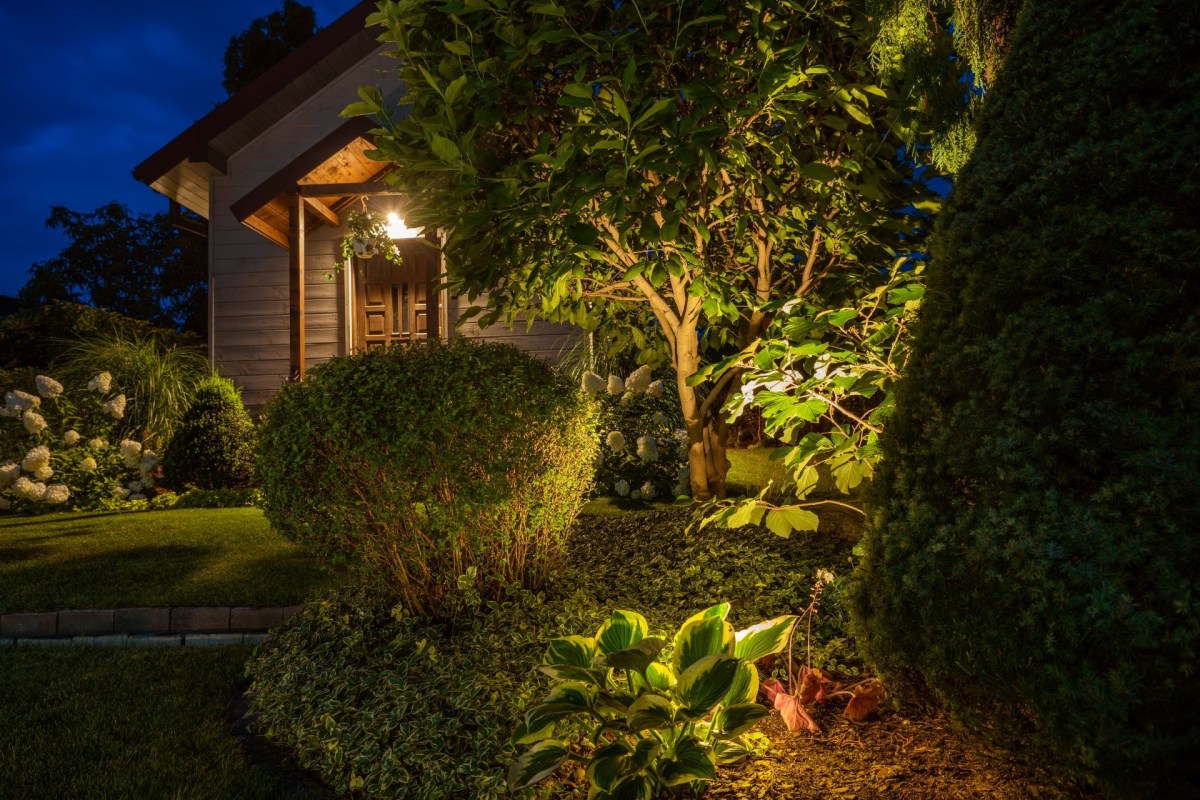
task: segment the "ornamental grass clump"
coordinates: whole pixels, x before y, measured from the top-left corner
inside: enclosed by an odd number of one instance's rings
[[[265,512],[272,524],[289,538],[309,546],[328,563],[346,563],[366,580],[389,586],[412,614],[438,616],[445,612],[444,600],[468,584],[484,598],[499,597],[511,584],[540,588],[561,563],[565,536],[590,486],[596,446],[591,406],[569,381],[513,347],[456,340],[450,344],[434,342],[334,359],[313,369],[308,380],[286,386],[269,404],[261,432],[258,462]]]

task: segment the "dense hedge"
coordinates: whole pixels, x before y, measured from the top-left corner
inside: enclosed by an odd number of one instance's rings
[[[1026,725],[1056,763],[1094,777],[1119,792],[1142,796],[1181,796],[1197,787],[1200,715],[1200,436],[1194,405],[1200,376],[1200,7],[1195,2],[1131,0],[1103,9],[1083,0],[1030,0],[1017,29],[1009,59],[987,102],[975,156],[958,181],[935,243],[915,352],[884,442],[886,462],[875,482],[873,519],[855,601],[869,653],[890,671],[915,670],[965,719],[1006,728]]]
[[[240,393],[228,379],[213,376],[197,387],[191,402],[175,430],[162,458],[163,484],[169,488],[181,491],[189,487],[208,490],[246,488],[253,479],[255,444],[254,425],[242,402]]]
[[[368,577],[386,581],[414,614],[439,614],[444,596],[467,580],[486,597],[498,597],[509,583],[539,588],[560,564],[564,537],[589,487],[596,444],[590,403],[569,381],[513,347],[457,339],[446,345],[437,341],[331,360],[313,369],[306,381],[285,386],[269,404],[261,432],[258,464],[267,519],[287,537],[310,546],[328,561],[346,560]]]
[[[506,765],[516,754],[507,739],[524,706],[544,693],[547,686],[534,669],[551,637],[591,632],[615,607],[645,610],[653,627],[666,632],[703,607],[725,598],[734,602],[733,621],[740,626],[804,606],[817,567],[838,571],[849,557],[849,543],[778,537],[759,527],[685,534],[686,510],[580,517],[568,541],[571,569],[545,593],[514,592],[505,602],[473,605],[465,594],[458,597],[459,616],[436,626],[392,609],[393,601],[364,589],[346,590],[308,605],[267,643],[251,663],[253,705],[260,727],[340,793],[357,787],[364,796],[407,800],[484,799],[506,797],[503,780]],[[814,659],[821,667],[850,667],[838,592],[830,591],[816,630]],[[548,798],[576,797],[567,786],[550,786]]]

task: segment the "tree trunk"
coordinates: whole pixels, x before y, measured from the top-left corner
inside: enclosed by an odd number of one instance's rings
[[[676,334],[675,365],[678,389],[685,426],[688,436],[688,460],[692,498],[697,502],[705,502],[712,499],[723,499],[726,494],[726,477],[730,464],[726,456],[729,425],[717,412],[701,413],[702,400],[696,387],[687,385],[687,378],[696,372],[700,364],[697,335],[694,329],[687,332],[681,330]]]

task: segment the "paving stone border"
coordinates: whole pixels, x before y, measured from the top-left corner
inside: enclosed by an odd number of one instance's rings
[[[269,630],[282,624],[301,609],[300,605],[284,607],[221,606],[217,607],[150,607],[107,609],[75,609],[46,612],[27,612],[0,614],[0,646],[29,645],[54,646],[70,645],[125,646],[209,646],[233,644],[257,644],[266,639]]]

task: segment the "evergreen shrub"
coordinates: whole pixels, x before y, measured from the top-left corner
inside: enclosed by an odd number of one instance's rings
[[[871,523],[853,602],[867,653],[891,673],[915,672],[967,722],[1030,738],[1048,751],[1047,761],[1097,780],[1119,794],[1188,797],[1196,788],[1200,724],[1200,448],[1194,401],[1200,378],[1200,8],[1195,3],[1128,0],[1102,12],[1084,0],[1030,0],[1018,24],[1009,58],[986,103],[974,156],[958,181],[935,238],[915,350],[884,440],[884,465],[875,481]]]
[[[253,479],[255,440],[254,425],[244,406],[239,392],[230,380],[214,376],[203,381],[197,388],[191,402],[175,430],[163,456],[163,485],[178,491],[193,488],[208,490],[246,488]]]
[[[510,583],[539,588],[561,563],[564,537],[590,487],[595,444],[592,407],[569,381],[514,347],[457,339],[446,345],[437,341],[334,359],[313,369],[307,381],[286,385],[268,405],[261,433],[258,465],[267,519],[286,536],[311,547],[328,562],[349,562],[367,579],[389,583],[413,614],[437,614],[448,591],[470,582],[484,597],[496,597]]]

